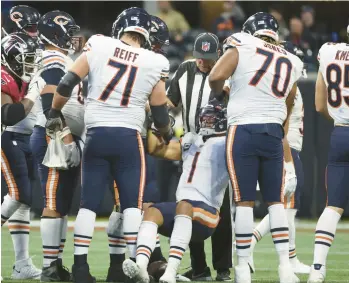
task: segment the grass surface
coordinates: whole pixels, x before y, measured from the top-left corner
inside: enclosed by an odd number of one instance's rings
[[[349,235],[348,230],[344,231],[343,230],[338,232],[336,236],[328,258],[327,267],[327,283],[344,282],[349,282]],[[277,258],[270,236],[266,236],[256,247],[254,257],[257,270],[253,277],[253,282],[277,282]],[[91,272],[97,278],[99,282],[104,282],[109,264],[108,243],[106,233],[102,231],[95,231],[88,258]],[[32,281],[18,281],[10,280],[14,258],[12,243],[8,230],[5,226],[1,232],[1,273],[4,279],[2,282],[34,282]],[[314,234],[310,231],[299,231],[297,234],[297,254],[300,260],[307,264],[311,264],[313,255],[313,248]],[[38,230],[33,230],[30,236],[30,255],[34,256],[33,260],[37,267],[41,267],[42,263],[42,259],[41,238]],[[64,255],[64,264],[70,268],[73,262],[73,233],[69,230]],[[187,251],[183,259],[181,266],[181,272],[190,266],[190,262],[189,251]],[[206,240],[206,249],[207,261],[211,268],[211,252],[210,241]],[[168,252],[168,240],[162,237],[161,242],[163,251],[166,256]],[[306,282],[307,275],[298,276],[302,282]],[[213,272],[214,279],[217,275]]]

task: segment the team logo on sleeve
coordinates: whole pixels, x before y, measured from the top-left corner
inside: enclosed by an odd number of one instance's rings
[[[63,26],[67,24],[69,21],[70,20],[66,17],[62,15],[59,15],[55,17],[53,21],[57,24],[59,25],[63,25]]]
[[[2,78],[1,79],[1,85],[6,85],[7,84],[5,80]]]
[[[210,50],[210,43],[208,42],[202,42],[202,49],[205,53],[206,52]]]
[[[14,22],[18,22],[22,21],[23,16],[22,13],[21,13],[17,11],[15,12],[14,12],[10,15],[10,19]]]

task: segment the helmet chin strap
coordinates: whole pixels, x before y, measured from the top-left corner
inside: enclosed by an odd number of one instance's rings
[[[51,45],[61,50],[68,52],[68,54],[72,55],[75,51],[74,49],[68,48],[70,49],[62,48],[60,47],[55,44],[44,36],[45,35],[40,34],[40,39],[43,39],[44,40]]]

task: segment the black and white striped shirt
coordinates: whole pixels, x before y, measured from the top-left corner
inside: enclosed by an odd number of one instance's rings
[[[184,132],[197,132],[198,127],[198,119],[200,108],[206,105],[210,99],[211,89],[208,82],[209,73],[202,73],[197,67],[195,59],[191,60],[187,60],[180,65],[172,78],[169,86],[167,90],[167,96],[176,108],[182,102],[182,112]]]

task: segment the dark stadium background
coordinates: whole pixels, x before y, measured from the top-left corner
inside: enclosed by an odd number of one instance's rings
[[[300,82],[300,88],[303,95],[305,112],[304,123],[304,137],[303,150],[301,155],[303,163],[305,176],[305,184],[303,189],[301,209],[298,216],[312,218],[319,216],[325,205],[326,201],[325,172],[330,133],[333,126],[317,113],[314,105],[315,73],[310,73],[308,79]],[[2,1],[2,17],[13,5],[26,4],[35,7],[43,14],[52,10],[61,10],[67,12],[73,16],[82,29],[101,34],[109,35],[113,21],[121,11],[128,7],[145,5],[143,1],[116,2],[92,1]],[[277,4],[281,9],[285,20],[299,14],[302,5],[311,5],[315,10],[317,22],[326,25],[328,34],[338,33],[346,27],[348,23],[349,2],[305,2],[301,1],[289,2],[284,1]],[[221,12],[217,2],[174,1],[173,6],[183,14],[192,28],[203,28],[210,30],[212,21]],[[173,200],[175,183],[179,175],[177,167],[170,164],[161,164],[162,170],[166,165],[167,172],[161,171],[159,177],[162,200]],[[267,1],[253,2],[244,1],[239,3],[247,16],[259,11],[268,11],[268,8],[276,3]],[[38,180],[34,180],[33,209],[39,216],[43,205]],[[100,209],[100,215],[109,215],[113,205],[111,192],[108,192]],[[80,188],[77,188],[71,213],[75,214],[78,209]],[[256,210],[256,216],[261,217],[265,215],[266,207],[257,201]],[[347,207],[345,216],[349,216],[349,207]],[[2,189],[2,196],[7,192]]]

